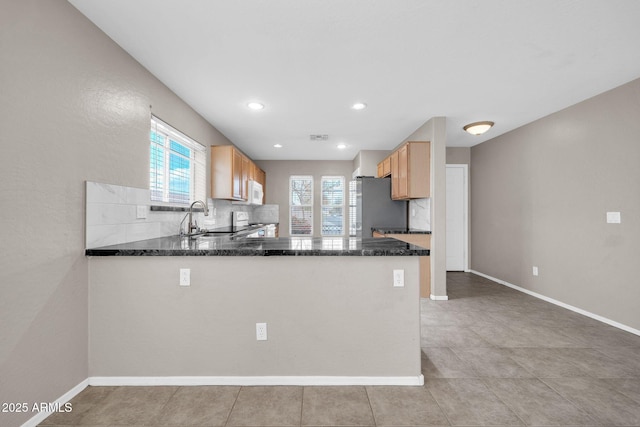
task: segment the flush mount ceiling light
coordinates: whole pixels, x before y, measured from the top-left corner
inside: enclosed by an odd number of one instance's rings
[[[355,110],[362,110],[366,108],[367,106],[366,104],[362,103],[358,102],[360,103],[357,103],[353,104],[351,108]]]
[[[260,103],[256,102],[249,102],[247,105],[247,107],[253,110],[260,110],[264,109],[264,105]]]
[[[463,129],[467,132],[474,135],[479,135],[483,134],[489,130],[495,123],[491,121],[480,121],[464,125]]]
[[[347,149],[347,145],[343,143],[341,143],[337,145],[337,148],[341,150],[345,149],[346,147]]]
[[[274,144],[273,147],[276,148],[281,148],[284,146],[280,144]]]

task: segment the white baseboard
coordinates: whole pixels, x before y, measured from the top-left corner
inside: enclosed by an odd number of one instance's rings
[[[77,385],[57,399],[52,403],[57,405],[62,406],[78,394],[83,390],[89,385],[89,379],[85,379]],[[35,427],[43,421],[48,417],[54,413],[50,411],[42,411],[44,412],[39,412],[33,417],[24,423],[21,427]]]
[[[431,294],[430,297],[431,300],[448,300],[448,296],[447,295],[443,296],[438,296]]]
[[[559,306],[578,313],[623,330],[640,336],[640,330],[631,327],[604,317],[554,299],[521,287],[485,274],[474,270],[469,270],[469,272],[485,278],[500,284],[527,294],[545,301]]]
[[[221,385],[252,386],[263,385],[287,385],[310,386],[345,385],[387,385],[410,386],[424,386],[424,378],[422,374],[418,376],[388,377],[340,376],[179,376],[157,377],[90,377],[88,381],[89,385],[94,386],[188,386]]]

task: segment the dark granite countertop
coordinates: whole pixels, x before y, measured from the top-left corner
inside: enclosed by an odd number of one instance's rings
[[[364,239],[350,238],[304,238],[300,237],[282,238],[255,238],[220,236],[211,235],[193,238],[173,236],[146,240],[88,249],[84,253],[88,256],[425,256],[429,255],[429,250],[415,245],[388,238],[368,238]]]
[[[431,231],[421,230],[408,228],[377,227],[373,227],[372,230],[373,232],[377,232],[381,234],[431,234]]]

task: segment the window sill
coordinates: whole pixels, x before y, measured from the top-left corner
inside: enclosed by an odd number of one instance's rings
[[[177,206],[154,205],[153,205],[150,206],[150,211],[163,212],[187,212],[190,210],[189,207]],[[196,208],[195,207],[191,210],[194,212],[204,212],[203,208],[200,207]]]

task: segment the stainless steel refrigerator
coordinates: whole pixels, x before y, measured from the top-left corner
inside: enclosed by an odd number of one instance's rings
[[[391,178],[359,177],[355,179],[356,185],[356,236],[360,238],[368,238],[372,237],[372,227],[383,228],[407,228],[407,201],[395,201],[391,199]]]

